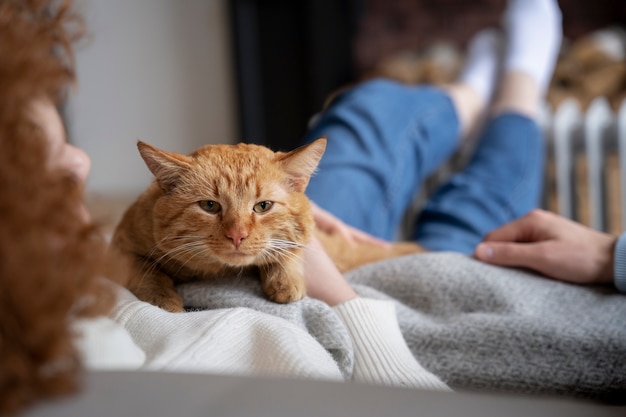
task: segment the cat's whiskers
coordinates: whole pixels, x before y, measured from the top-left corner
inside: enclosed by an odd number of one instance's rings
[[[300,263],[301,258],[296,254],[289,252],[281,254],[270,252],[272,251],[264,251],[260,257],[264,260],[264,264],[259,265],[260,268],[265,269],[271,264],[279,267],[287,273],[287,269],[285,265],[285,259],[291,258]]]
[[[155,262],[159,262],[163,256],[162,256],[156,261],[153,260],[155,253],[160,250],[161,246],[165,243],[169,241],[182,240],[189,240],[196,241],[202,238],[202,236],[184,235],[166,235],[161,239],[157,242],[155,244],[147,255],[147,261],[152,261],[153,268],[155,266]]]
[[[194,241],[182,244],[164,253],[156,262],[161,263],[165,259],[166,259],[165,263],[174,261],[180,264],[177,272],[179,272],[191,262],[195,258],[200,255],[207,255],[208,253],[205,243],[198,241]]]
[[[157,247],[164,244],[165,243],[173,241],[199,241],[206,238],[206,235],[168,235],[164,237],[154,245]]]
[[[296,242],[290,240],[282,239],[270,238],[268,242],[268,243],[271,246],[283,247],[287,248],[302,247],[306,246],[304,244]]]
[[[235,283],[239,283],[242,279],[245,271],[246,266],[241,266],[235,276]]]
[[[299,254],[293,252],[292,249],[304,248],[305,245],[285,239],[275,239],[273,238],[268,240],[268,243],[266,247],[261,253],[261,257],[265,260],[270,260],[278,264],[281,264],[281,259],[290,258],[297,261],[301,260]]]
[[[152,274],[159,266],[175,260],[172,256],[176,251],[188,250],[190,245],[201,243],[200,240],[205,236],[185,235],[167,235],[157,242],[152,248],[145,260],[144,265],[147,266],[139,282],[139,286],[148,274]],[[161,256],[155,259],[154,254],[161,250],[160,246],[169,241],[177,241],[175,240],[186,241],[190,241],[172,249],[172,250],[164,252]],[[189,260],[197,255],[193,254],[189,259]],[[188,261],[183,264],[184,266]]]
[[[138,287],[141,287],[142,282],[143,283],[147,276],[152,275],[157,268],[159,264],[153,260],[153,255],[157,252],[158,248],[158,244],[155,244],[150,251],[144,258],[143,267],[142,266],[143,273],[137,284]]]

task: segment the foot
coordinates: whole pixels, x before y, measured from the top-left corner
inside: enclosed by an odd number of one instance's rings
[[[483,103],[488,103],[491,99],[494,88],[497,82],[501,51],[501,33],[496,29],[485,29],[476,34],[469,43],[467,50],[464,67],[459,77],[458,81],[471,87],[483,101]]]
[[[456,108],[461,128],[461,137],[466,138],[471,137],[480,124],[486,109],[490,103],[494,88],[498,81],[498,74],[500,62],[500,46],[501,40],[497,30],[493,29],[487,29],[477,33],[469,43],[466,54],[464,67],[455,83],[445,87]]]
[[[551,79],[560,49],[562,38],[562,18],[560,9],[556,0],[509,0],[503,19],[503,24],[507,38],[506,53],[504,57],[503,70],[521,71],[527,73],[534,79],[542,93],[545,93]]]

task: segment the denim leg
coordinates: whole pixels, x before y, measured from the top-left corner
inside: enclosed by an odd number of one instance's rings
[[[425,177],[435,169],[455,151],[458,141],[459,121],[451,99],[442,90],[425,86],[410,86],[389,80],[377,79],[363,83],[340,95],[321,116],[316,126],[306,134],[305,143],[323,136],[328,140],[327,148],[316,174],[312,177],[306,194],[318,205],[334,214],[348,224],[382,238],[393,239],[403,215]]]
[[[475,153],[467,166],[439,188],[419,215],[414,236],[416,241],[430,250],[443,250],[473,253],[474,248],[488,232],[523,215],[540,204],[543,181],[544,159],[544,142],[541,131],[534,121],[519,114],[507,113],[498,116],[488,122]]]

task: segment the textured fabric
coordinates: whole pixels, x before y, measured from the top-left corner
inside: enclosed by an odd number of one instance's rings
[[[362,297],[394,301],[400,327],[409,347],[421,366],[439,377],[454,390],[479,390],[538,395],[556,395],[626,402],[626,325],[626,298],[611,287],[585,287],[547,279],[527,272],[488,265],[461,254],[441,252],[414,255],[364,266],[346,275]],[[207,283],[188,284],[180,289],[186,301],[193,298],[195,307],[211,308],[242,305],[283,317],[305,328],[342,363],[344,375],[351,375],[354,368],[354,353],[346,327],[325,304],[308,299],[287,305],[278,305],[265,300],[257,280],[238,277],[214,285]],[[346,367],[348,357],[353,357],[351,368]]]
[[[80,321],[77,345],[89,369],[145,369],[158,371],[208,372],[215,373],[325,379],[345,379],[366,383],[427,389],[450,390],[437,377],[420,366],[408,349],[399,329],[393,303],[389,301],[355,298],[336,307],[337,315],[325,304],[308,299],[279,308],[256,294],[240,288],[224,297],[238,305],[245,304],[257,306],[258,310],[239,307],[177,313],[170,313],[154,306],[140,301],[126,290],[119,288],[118,302],[111,315],[112,320],[105,318]],[[205,283],[185,286],[182,292],[192,294],[195,300],[209,294]],[[344,356],[349,359],[339,363],[333,359],[330,350],[338,350],[331,345],[322,346],[321,341],[327,342],[336,339],[334,345],[345,351]],[[280,315],[281,310],[289,320],[262,312],[263,307]],[[227,294],[229,285],[224,285],[217,294]],[[257,282],[253,278],[238,281]],[[354,351],[355,369],[351,365]]]
[[[623,233],[618,239],[615,247],[614,256],[614,280],[616,288],[622,293],[626,293],[626,233]]]
[[[351,336],[355,352],[355,361],[352,379],[357,381],[396,386],[417,387],[434,390],[450,390],[438,377],[424,369],[416,360],[406,345],[398,324],[394,304],[390,301],[358,298],[339,304],[333,308],[343,320]]]
[[[136,344],[145,352],[146,358],[140,369],[194,372],[205,372],[230,374],[341,379],[342,375],[330,354],[310,335],[294,324],[275,316],[244,308],[235,308],[183,313],[171,313],[139,300],[126,290],[121,290],[118,303],[110,317],[126,329]]]
[[[584,287],[548,279],[522,271],[488,265],[461,254],[441,252],[414,255],[368,265],[346,275],[362,297],[393,301],[399,325],[408,346],[423,368],[436,375],[454,390],[484,391],[539,395],[556,395],[626,403],[626,298],[611,287]],[[192,283],[181,287],[180,291],[188,305],[214,310],[177,314],[167,313],[127,295],[114,311],[113,320],[124,325],[146,354],[147,369],[173,369],[245,374],[298,375],[315,378],[352,378],[358,359],[350,337],[351,328],[329,306],[308,298],[288,305],[279,305],[265,300],[257,279],[241,276],[214,283]],[[181,348],[179,337],[182,333],[205,339],[205,349],[189,350]],[[202,366],[194,362],[196,353],[206,362]],[[284,355],[297,355],[290,362]],[[162,344],[140,342],[162,340]]]
[[[288,304],[279,304],[269,301],[261,291],[258,279],[251,277],[239,277],[235,279],[229,277],[210,281],[185,284],[178,287],[187,307],[193,309],[222,309],[232,307],[245,307],[286,319],[315,338],[333,357],[344,379],[367,383],[410,387],[427,389],[448,390],[449,388],[434,375],[422,367],[409,351],[399,329],[393,302],[357,298],[343,303],[333,308],[322,302],[308,297],[300,301]]]
[[[626,403],[626,298],[611,287],[585,287],[548,279],[522,271],[488,265],[461,254],[441,252],[404,257],[363,267],[347,275],[361,296],[395,300],[400,326],[409,346],[422,365],[437,375],[454,390],[480,390],[540,395],[560,395]]]
[[[224,309],[243,307],[285,319],[311,335],[331,354],[345,378],[350,379],[353,371],[354,361],[354,354],[349,334],[340,319],[325,303],[308,297],[297,302],[286,304],[280,304],[269,301],[262,291],[258,279],[247,276],[239,277],[225,277],[213,280],[209,283],[201,282],[196,282],[184,284],[178,287],[179,294],[183,297],[185,305],[189,310]]]

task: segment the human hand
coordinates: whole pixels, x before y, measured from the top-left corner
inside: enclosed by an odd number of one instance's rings
[[[319,207],[315,203],[311,202],[312,214],[317,227],[321,230],[327,233],[332,234],[336,233],[342,235],[350,244],[354,244],[358,242],[371,243],[384,247],[389,245],[389,243],[385,241],[346,224],[338,218],[329,212]]]
[[[306,285],[307,295],[325,302],[331,306],[334,306],[350,299],[357,297],[357,295],[341,273],[327,254],[320,242],[314,237],[304,249],[304,274]]]
[[[550,212],[542,210],[534,210],[526,215],[491,232],[485,238],[475,249],[476,258],[485,262],[498,265],[529,268],[554,279],[582,284],[592,284],[611,283],[614,278],[613,264],[614,260],[614,248],[617,238],[590,228]]]

